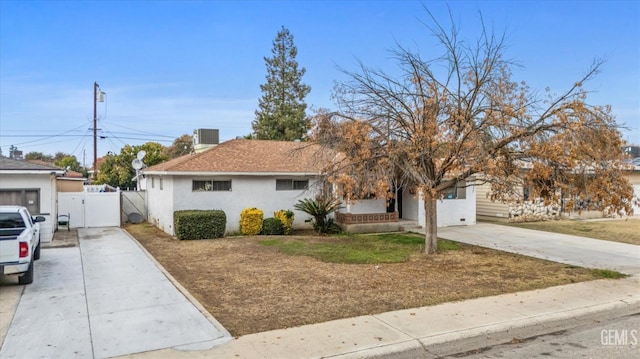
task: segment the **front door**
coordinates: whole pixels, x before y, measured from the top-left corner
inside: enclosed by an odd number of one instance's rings
[[[399,218],[403,218],[402,215],[402,202],[403,192],[402,187],[401,187],[397,189],[397,193],[396,194],[397,198],[393,198],[389,200],[388,205],[386,212],[389,213],[393,213],[396,209],[396,201],[398,205],[398,212]]]

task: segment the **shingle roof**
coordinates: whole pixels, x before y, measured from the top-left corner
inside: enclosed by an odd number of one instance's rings
[[[38,163],[34,163],[27,161],[23,161],[15,160],[3,157],[0,157],[0,170],[30,171],[61,171],[62,169],[58,167],[50,165],[46,165]]]
[[[77,179],[84,178],[83,174],[72,170],[66,170],[64,174],[62,174],[60,178],[73,178]],[[58,169],[63,169],[56,166],[51,162],[44,161],[42,160],[28,160],[26,161],[34,164],[38,164],[50,167],[54,167]]]
[[[145,169],[144,173],[165,172],[202,172],[225,173],[319,173],[332,154],[322,151],[320,146],[302,142],[276,141],[236,139],[224,142],[211,149],[201,153],[186,155]]]

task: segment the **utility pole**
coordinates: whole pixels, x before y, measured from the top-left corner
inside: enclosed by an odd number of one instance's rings
[[[97,93],[99,86],[95,81],[94,86],[93,92],[94,96],[93,107],[94,112],[93,113],[93,148],[94,152],[93,167],[93,179],[95,180],[97,177]]]
[[[104,102],[104,92],[100,90],[99,85],[94,81],[94,100],[93,129],[93,145],[94,149],[93,172],[93,179],[95,180],[97,177],[97,129],[98,131],[97,124],[97,102]]]

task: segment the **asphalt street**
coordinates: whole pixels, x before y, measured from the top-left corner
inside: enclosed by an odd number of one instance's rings
[[[470,353],[464,353],[452,357],[462,357],[471,359],[498,358],[600,358],[633,359],[640,357],[640,314],[596,322],[579,327],[533,338],[522,341],[515,339],[512,343],[497,346]]]

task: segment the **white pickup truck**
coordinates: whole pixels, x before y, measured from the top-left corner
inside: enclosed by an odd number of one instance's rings
[[[32,217],[25,207],[15,206],[0,206],[0,274],[18,275],[19,284],[29,284],[33,282],[34,270],[34,261],[40,259],[40,227],[39,223],[45,220],[43,216]]]

